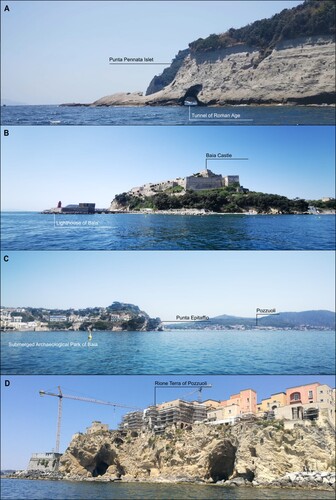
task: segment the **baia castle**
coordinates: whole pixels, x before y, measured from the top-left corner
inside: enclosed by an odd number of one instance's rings
[[[216,174],[207,168],[198,173],[182,178],[176,178],[172,180],[163,181],[158,183],[148,183],[139,187],[135,187],[130,190],[130,193],[136,196],[142,195],[145,196],[152,196],[159,192],[163,192],[169,190],[173,191],[173,188],[180,186],[183,191],[192,190],[197,191],[211,189],[216,189],[236,184],[240,185],[238,175],[229,175],[224,177],[220,174]]]
[[[189,190],[193,191],[197,191],[222,188],[232,186],[236,187],[237,191],[242,192],[247,192],[248,190],[240,186],[239,175],[231,175],[223,176],[220,174],[216,174],[208,169],[204,169],[204,170],[184,178],[180,177],[173,179],[156,183],[148,183],[138,187],[135,187],[126,193],[134,197],[148,197],[153,196],[159,193],[165,193],[180,196],[184,194]],[[110,210],[118,209],[119,207],[117,200],[113,200],[110,207]]]

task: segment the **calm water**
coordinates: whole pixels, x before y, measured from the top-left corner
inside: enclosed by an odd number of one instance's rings
[[[208,375],[221,374],[330,374],[334,374],[335,354],[334,348],[335,338],[334,332],[324,331],[209,331],[188,331],[177,330],[161,332],[93,332],[92,345],[88,345],[86,332],[11,332],[1,333],[1,360],[3,374],[150,374],[204,374]],[[40,346],[35,343],[55,343],[55,346]]]
[[[182,106],[174,107],[76,107],[41,106],[10,106],[2,107],[2,125],[208,125],[298,125],[302,124],[313,125],[335,125],[335,108],[331,107],[279,106],[244,106],[213,108],[194,107],[190,109]],[[240,119],[212,119],[189,119],[189,113],[196,113],[240,114]]]
[[[56,216],[30,212],[6,212],[1,215],[2,223],[2,247],[7,250],[226,250],[333,250],[335,246],[335,215],[283,215],[279,216],[221,215],[197,216],[163,215],[116,214]],[[59,227],[60,223],[80,223],[79,227]]]
[[[176,500],[192,499],[197,500],[215,500],[219,499],[232,500],[286,499],[309,500],[331,499],[335,497],[332,492],[301,490],[242,488],[227,488],[216,486],[185,484],[170,484],[118,483],[99,483],[27,480],[1,479],[1,499],[22,500],[26,499],[37,500],[62,500],[67,499],[90,500],[94,499],[101,500],[117,499],[124,500],[148,499]]]

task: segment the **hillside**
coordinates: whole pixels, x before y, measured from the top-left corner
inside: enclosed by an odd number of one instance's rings
[[[138,211],[146,209],[151,209],[155,211],[188,209],[207,210],[205,211],[220,213],[243,213],[252,210],[259,214],[271,213],[280,213],[285,214],[300,213],[304,213],[308,211],[308,204],[305,200],[299,199],[291,200],[284,196],[273,194],[268,194],[257,192],[236,192],[235,188],[229,187],[225,188],[197,191],[189,191],[182,193],[177,190],[175,192],[167,190],[152,196],[136,196],[131,193],[124,193],[115,196],[111,206],[111,210],[124,211]],[[180,196],[175,196],[177,192]]]
[[[213,34],[204,39],[200,38],[188,45],[192,53],[208,52],[238,45],[244,44],[256,47],[261,51],[264,56],[272,50],[276,45],[285,40],[292,40],[297,38],[314,36],[319,35],[335,35],[335,2],[332,0],[307,0],[302,4],[290,9],[285,9],[268,19],[259,20],[241,28],[237,29],[231,28],[227,32],[220,34]]]
[[[4,308],[10,315],[7,325],[1,324],[2,328],[11,329],[20,329],[25,328],[43,330],[43,329],[54,330],[85,330],[92,329],[97,331],[101,330],[116,331],[152,331],[160,329],[161,322],[160,318],[151,318],[146,312],[141,310],[138,306],[126,303],[114,302],[109,307],[91,307],[83,309],[52,309],[34,308],[28,307],[17,310],[10,308]],[[20,323],[15,323],[15,319],[20,318]]]

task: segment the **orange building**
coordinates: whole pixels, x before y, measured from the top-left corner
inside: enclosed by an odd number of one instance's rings
[[[221,403],[219,401],[210,399],[208,399],[203,401],[203,405],[205,405],[209,410],[212,409],[219,408],[221,407]]]
[[[318,388],[321,384],[317,382],[309,384],[303,385],[290,388],[286,390],[286,405],[299,404],[306,404],[313,403],[317,401],[317,394]]]
[[[237,394],[231,395],[229,400],[221,401],[221,405],[225,407],[235,404],[238,406],[241,414],[256,413],[257,401],[257,393],[252,389],[246,389],[241,391]]]
[[[275,408],[285,406],[286,404],[286,393],[285,392],[281,392],[277,393],[271,394],[271,397],[260,400],[262,402],[257,404],[257,412],[259,413],[263,413],[276,410],[275,409]]]

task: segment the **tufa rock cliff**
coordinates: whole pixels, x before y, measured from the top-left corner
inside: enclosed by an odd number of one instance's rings
[[[258,64],[261,52],[255,47],[242,45],[201,53],[187,53],[172,82],[153,94],[153,89],[162,87],[157,83],[160,77],[155,77],[150,84],[146,96],[140,93],[116,94],[104,97],[94,102],[93,106],[126,105],[182,105],[187,101],[193,101],[200,105],[277,104],[333,104],[335,100],[335,42],[331,36],[316,36],[284,41],[275,46],[271,53]]]
[[[190,481],[235,483],[247,485],[260,485],[271,484],[286,476],[286,482],[294,481],[297,471],[323,471],[330,483],[335,460],[334,433],[328,425],[321,427],[316,425],[297,427],[291,430],[284,429],[281,422],[268,423],[244,422],[230,427],[221,425],[217,426],[209,426],[202,424],[189,425],[182,429],[177,427],[167,428],[163,435],[155,435],[147,431],[107,431],[89,435],[80,433],[75,436],[61,459],[59,471],[63,474],[65,479],[78,480],[109,480],[167,482]],[[323,484],[315,480],[317,488]]]
[[[273,104],[335,104],[335,3],[331,0],[320,1],[308,0],[293,9],[285,9],[271,18],[258,21],[239,29],[231,29],[219,35],[213,34],[204,39],[201,38],[189,44],[189,48],[178,52],[171,65],[152,79],[144,96],[141,92],[131,93],[119,93],[104,97],[94,102],[94,106],[125,105],[179,105],[187,102],[202,105]]]

